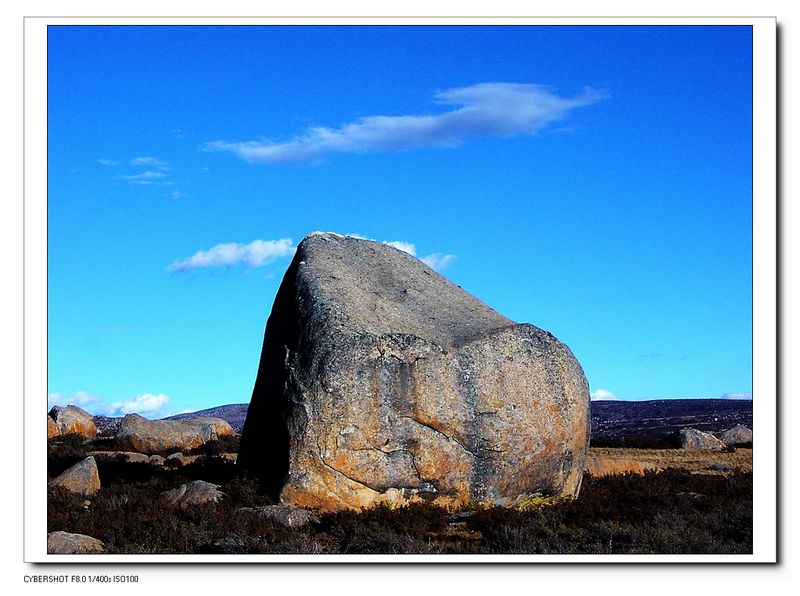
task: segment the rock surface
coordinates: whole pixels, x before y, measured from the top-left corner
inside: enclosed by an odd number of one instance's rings
[[[509,504],[537,495],[573,497],[578,492],[589,440],[589,390],[583,371],[567,346],[542,329],[507,319],[406,253],[384,244],[331,234],[315,233],[304,239],[284,277],[267,324],[259,370],[241,440],[238,464],[259,476],[271,494],[290,506],[323,510],[351,509],[423,499],[444,505],[477,502]]]
[[[721,450],[725,448],[726,444],[712,434],[703,432],[693,428],[684,428],[679,431],[679,439],[681,448],[688,449],[702,449]]]
[[[104,553],[105,549],[103,543],[97,539],[87,535],[59,531],[48,533],[47,542],[47,550],[48,554],[97,554]]]
[[[80,495],[89,496],[98,492],[101,487],[98,471],[95,458],[90,456],[69,468],[61,474],[49,482],[49,486],[61,487]]]
[[[201,480],[196,480],[187,484],[183,484],[175,489],[162,493],[159,498],[160,502],[167,506],[181,509],[185,509],[194,505],[217,501],[225,495],[219,491],[220,486]]]
[[[110,462],[117,461],[129,463],[149,463],[149,457],[144,454],[136,452],[114,451],[92,451],[87,453],[98,461],[103,462]]]
[[[54,419],[49,415],[47,417],[47,438],[49,439],[60,435],[60,431]]]
[[[91,439],[95,437],[97,433],[97,429],[91,414],[76,406],[69,405],[65,407],[59,406],[54,406],[48,414],[54,421],[61,435],[74,434],[84,437],[86,439]]]
[[[205,440],[202,432],[194,426],[181,422],[166,420],[149,420],[137,414],[128,414],[120,421],[116,436],[117,442],[137,452],[149,454],[172,449],[189,450],[204,444]]]
[[[753,439],[753,434],[752,430],[742,425],[738,425],[721,432],[715,434],[715,436],[727,445],[732,445],[752,443]]]
[[[214,417],[195,417],[191,418],[181,419],[179,422],[195,428],[202,436],[205,442],[216,440],[223,436],[234,436],[235,432],[231,425],[223,419]]]

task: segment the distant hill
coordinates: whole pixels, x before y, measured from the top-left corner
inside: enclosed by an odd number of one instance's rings
[[[660,400],[636,401],[609,400],[591,402],[592,426],[592,437],[608,437],[612,438],[629,437],[659,438],[686,427],[691,427],[708,432],[715,432],[725,430],[740,424],[752,429],[752,400],[708,399],[664,399]]]
[[[701,430],[715,432],[725,430],[739,424],[752,428],[752,400],[711,399],[664,399],[643,401],[604,400],[591,402],[592,426],[592,437],[608,437],[612,438],[631,437],[659,438],[688,426]],[[224,405],[193,412],[171,416],[166,419],[177,420],[200,416],[218,417],[227,421],[237,433],[241,433],[249,403]],[[113,434],[120,418],[94,416],[98,430],[106,434]]]
[[[220,418],[228,422],[237,433],[241,433],[247,413],[249,404],[232,404],[215,407],[194,412],[179,414],[165,418],[168,420],[178,420],[195,417],[215,417]]]

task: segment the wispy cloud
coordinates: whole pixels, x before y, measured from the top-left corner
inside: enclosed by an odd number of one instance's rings
[[[752,400],[753,398],[751,392],[730,392],[721,396],[721,399],[740,400]]]
[[[300,162],[314,160],[328,154],[375,151],[394,151],[423,146],[457,146],[470,138],[485,137],[505,137],[534,133],[550,123],[565,118],[572,109],[592,104],[605,97],[603,93],[588,88],[579,96],[567,98],[556,95],[546,87],[534,84],[496,83],[484,83],[465,87],[454,88],[437,93],[433,98],[437,104],[462,107],[442,113],[430,115],[368,116],[337,128],[311,127],[292,139],[280,141],[270,139],[239,142],[215,141],[205,143],[205,150],[231,152],[250,162],[269,163]]]
[[[611,400],[615,400],[620,399],[610,391],[600,388],[590,393],[590,397],[592,401]]]
[[[157,169],[162,171],[170,169],[170,163],[150,156],[134,157],[129,163],[133,166],[140,166]]]
[[[97,160],[101,165],[106,166],[114,166],[118,165],[119,162],[109,159],[102,159],[102,158]]]
[[[144,184],[150,184],[154,181],[163,179],[166,175],[164,172],[158,171],[151,171],[149,170],[138,174],[122,176],[118,177],[131,183]]]
[[[95,404],[101,400],[96,396],[91,395],[84,391],[77,391],[71,395],[65,395],[58,393],[49,393],[47,403],[48,411],[54,406],[60,406],[75,405],[83,408],[92,404]]]
[[[277,240],[257,240],[248,244],[234,243],[228,243],[218,244],[206,251],[199,251],[190,257],[174,262],[167,267],[167,271],[174,273],[182,273],[204,268],[243,265],[253,268],[261,266],[273,261],[278,258],[292,255],[295,249],[290,238],[284,238]]]

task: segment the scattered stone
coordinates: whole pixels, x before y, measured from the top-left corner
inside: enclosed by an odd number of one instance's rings
[[[589,441],[589,392],[584,373],[569,348],[547,332],[528,324],[517,324],[493,310],[410,255],[385,244],[327,233],[314,233],[302,241],[284,277],[268,321],[257,379],[246,419],[237,463],[262,479],[269,494],[287,505],[318,510],[358,509],[382,503],[397,504],[422,499],[441,505],[458,505],[470,502],[514,504],[533,495],[571,497],[578,493]]]
[[[148,460],[151,465],[158,466],[163,466],[165,463],[165,459],[163,456],[157,455],[151,455]]]
[[[94,457],[90,456],[69,468],[60,475],[50,481],[48,486],[62,487],[74,493],[81,495],[90,496],[96,493],[100,490],[101,486],[96,462]]]
[[[180,485],[178,488],[162,493],[159,497],[159,501],[164,505],[181,509],[185,509],[191,506],[216,501],[224,497],[224,493],[220,492],[218,485],[200,480],[196,480],[189,483]]]
[[[257,507],[241,508],[236,510],[239,515],[251,516],[271,523],[273,527],[291,528],[301,527],[313,523],[319,523],[319,519],[314,514],[307,510],[280,505],[269,505]]]
[[[58,531],[48,533],[47,542],[47,550],[48,554],[99,554],[105,552],[104,544],[99,540],[90,536],[81,534]]]
[[[753,434],[752,430],[740,424],[728,429],[715,434],[715,436],[727,445],[735,445],[739,444],[752,443],[753,439]]]
[[[716,463],[709,466],[708,469],[712,471],[726,472],[732,472],[734,469],[732,465],[724,463]]]
[[[223,436],[231,436],[235,435],[235,431],[229,423],[221,418],[211,417],[196,417],[183,419],[178,422],[191,426],[200,432],[206,442],[218,439]]]
[[[83,437],[86,439],[91,439],[95,437],[97,433],[97,429],[91,415],[83,409],[73,405],[69,405],[65,407],[59,406],[55,406],[50,410],[49,415],[55,422],[61,435],[75,434]]]
[[[128,414],[120,421],[116,436],[118,442],[135,451],[148,454],[174,449],[189,450],[203,444],[205,440],[202,433],[195,427],[181,422],[168,420],[149,420],[137,414]]]
[[[726,444],[710,433],[706,433],[693,428],[684,428],[679,431],[679,435],[680,447],[684,449],[698,449],[721,450],[725,449]]]
[[[128,463],[149,463],[149,457],[144,454],[135,452],[115,451],[92,451],[87,454],[95,457],[97,461],[104,462],[122,461]]]
[[[48,428],[47,426],[47,438],[49,439],[60,435],[60,431],[54,419],[48,414],[47,419]]]
[[[164,459],[164,465],[169,466],[179,467],[185,465],[186,461],[185,457],[182,452],[177,452],[169,455]]]

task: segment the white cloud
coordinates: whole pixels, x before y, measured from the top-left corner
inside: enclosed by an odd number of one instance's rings
[[[65,395],[57,393],[48,394],[48,411],[54,406],[60,406],[75,405],[82,408],[98,402],[99,398],[95,396],[91,395],[84,391],[77,391],[71,395]]]
[[[433,253],[423,257],[418,257],[424,264],[438,272],[442,272],[445,268],[455,261],[457,257],[451,254]],[[416,247],[413,243],[399,240],[395,241],[383,241],[383,244],[389,245],[414,257],[417,257]],[[346,234],[351,237],[366,240],[372,240],[359,234]]]
[[[438,272],[442,271],[458,258],[455,255],[449,254],[434,253],[419,259],[431,268]]]
[[[144,156],[142,157],[137,157],[130,160],[130,165],[137,166],[141,166],[153,168],[160,170],[167,170],[171,168],[169,162],[148,156]]]
[[[385,241],[383,243],[398,249],[411,255],[416,257],[416,248],[414,244],[402,241]]]
[[[620,399],[610,391],[603,389],[598,389],[591,392],[590,397],[592,401],[609,400],[615,400]]]
[[[295,249],[290,238],[275,240],[256,240],[249,244],[231,243],[218,244],[205,251],[199,251],[192,256],[185,259],[174,262],[167,267],[167,271],[175,273],[181,273],[203,268],[226,266],[245,265],[251,267],[258,267],[273,261],[280,257],[291,256]]]
[[[98,159],[98,163],[99,163],[104,166],[113,166],[118,165],[118,162],[110,159]]]
[[[156,418],[169,415],[166,411],[165,407],[169,402],[171,398],[163,394],[153,395],[155,394],[146,393],[132,399],[119,401],[113,403],[105,409],[104,415],[109,416],[122,416],[132,413],[136,413],[149,418]]]
[[[740,400],[752,400],[752,392],[730,392],[721,396],[721,399]]]
[[[539,84],[483,83],[443,91],[433,96],[437,104],[462,106],[451,111],[432,115],[373,116],[364,117],[338,128],[314,127],[287,141],[266,140],[237,142],[215,141],[205,143],[205,149],[212,151],[229,151],[248,161],[263,163],[283,163],[316,160],[325,154],[374,151],[394,151],[423,146],[458,146],[467,139],[482,137],[506,137],[525,134],[532,134],[552,122],[562,119],[574,108],[591,104],[603,98],[603,94],[588,88],[581,95],[571,98],[559,97]]]

